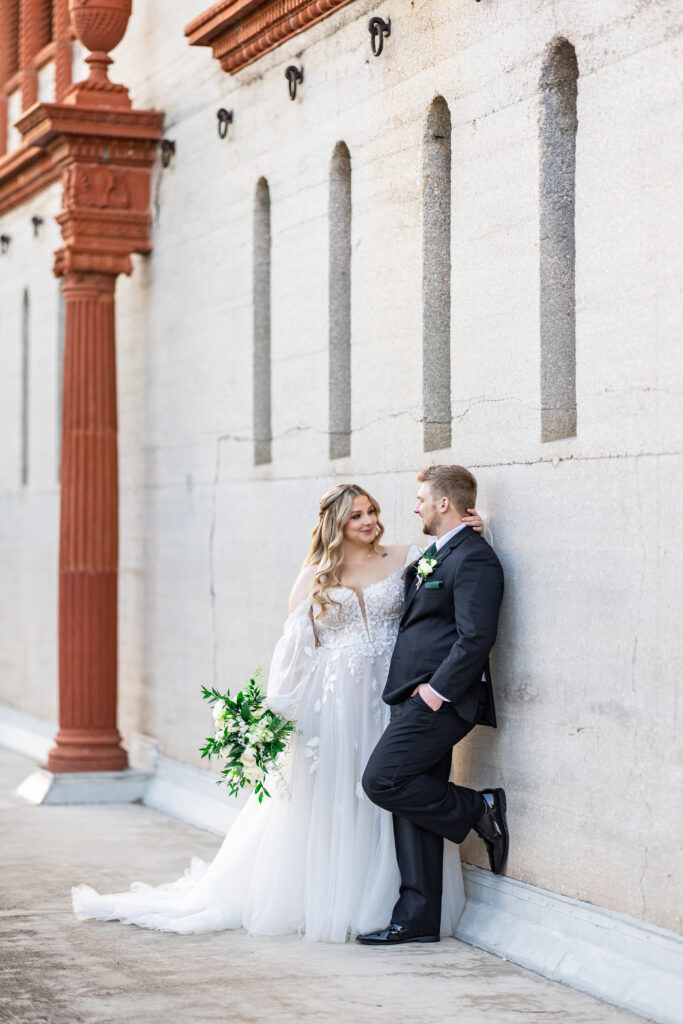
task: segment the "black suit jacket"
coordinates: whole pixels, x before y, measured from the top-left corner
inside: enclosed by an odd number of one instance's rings
[[[416,588],[416,565],[411,566],[406,573],[404,609],[383,695],[386,704],[396,704],[407,698],[418,684],[429,682],[438,693],[452,702],[455,709],[465,721],[496,726],[496,721],[488,656],[496,638],[500,603],[503,595],[503,569],[493,549],[475,530],[468,526],[456,534],[438,553],[439,564],[425,582]]]

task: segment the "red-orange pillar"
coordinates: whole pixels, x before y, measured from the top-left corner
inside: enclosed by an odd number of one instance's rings
[[[116,277],[110,274],[69,272],[62,281],[66,303],[61,480],[59,580],[59,690],[60,728],[46,766],[54,772],[125,769],[128,761],[116,726],[117,664],[118,477],[114,290]]]
[[[26,144],[44,147],[62,173],[62,208],[57,217],[64,244],[56,253],[55,274],[61,278],[67,308],[63,384],[59,580],[59,730],[46,766],[54,773],[120,770],[128,765],[116,725],[117,671],[118,480],[114,290],[118,273],[132,273],[131,254],[151,252],[150,213],[151,169],[162,128],[162,112],[132,109],[126,88],[108,80],[109,52],[123,37],[131,10],[131,0],[68,0],[72,24],[89,51],[90,77],[67,88],[60,102],[34,104],[17,123]],[[56,14],[63,30],[65,0],[58,0]],[[66,87],[65,69],[57,89]]]

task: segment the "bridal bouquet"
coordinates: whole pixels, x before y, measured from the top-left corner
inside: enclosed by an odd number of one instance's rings
[[[224,694],[202,687],[203,698],[212,706],[215,728],[214,736],[207,739],[201,751],[201,757],[222,757],[226,763],[221,773],[231,795],[236,796],[245,785],[253,787],[259,801],[270,795],[264,784],[268,772],[281,775],[280,759],[296,724],[279,716],[265,705],[265,693],[261,685],[261,673],[259,668],[249,680],[245,688],[232,699],[229,690]]]

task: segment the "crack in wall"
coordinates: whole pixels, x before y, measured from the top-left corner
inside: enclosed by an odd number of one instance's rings
[[[671,395],[679,397],[683,395],[683,391],[655,386],[643,386],[636,385],[625,387],[608,387],[592,389],[590,394],[624,394],[633,392],[642,393],[652,392]]]
[[[499,398],[488,398],[484,397],[473,399],[464,411],[458,414],[453,417],[453,422],[459,422],[463,419],[478,405],[505,402],[515,402],[535,411],[540,411],[535,407],[531,407],[520,398],[515,396],[504,396]]]
[[[521,467],[530,467],[547,464],[556,467],[563,462],[604,462],[644,458],[674,458],[683,456],[683,450],[628,452],[591,455],[553,455],[536,459],[489,462],[468,461],[467,465],[473,471],[481,469]],[[334,466],[321,463],[320,467],[312,472],[300,472],[295,475],[289,473],[279,474],[271,473],[266,477],[250,474],[230,478],[231,482],[240,481],[251,483],[271,483],[326,478],[335,473]],[[384,469],[360,465],[353,470],[360,475],[385,476],[394,476],[412,472],[414,467],[401,466]],[[185,484],[179,479],[166,483],[144,483],[143,491],[175,489]],[[141,449],[144,453],[173,450],[173,446],[166,445]],[[421,466],[425,460],[416,452],[415,467]],[[218,441],[234,439],[229,435],[219,435]],[[53,495],[53,490],[35,492]],[[179,444],[178,448],[188,446]],[[243,437],[237,440],[248,440]]]

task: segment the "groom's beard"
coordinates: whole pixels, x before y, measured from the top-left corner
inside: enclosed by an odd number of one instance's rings
[[[429,522],[423,519],[422,532],[429,536],[435,536],[435,529],[437,524],[434,522]]]

